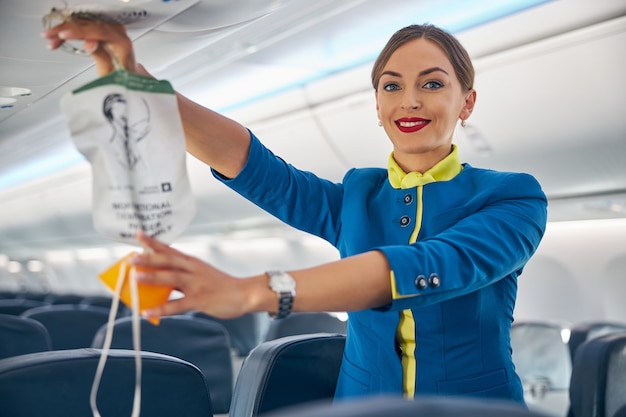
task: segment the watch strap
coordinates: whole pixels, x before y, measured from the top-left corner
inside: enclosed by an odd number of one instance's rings
[[[287,317],[291,312],[294,298],[291,292],[280,292],[279,295],[278,306],[278,310],[276,314],[270,313],[270,317],[277,319],[281,319]]]
[[[295,289],[291,288],[295,283],[290,275],[283,271],[268,271],[266,274],[268,275],[270,282],[270,288],[275,291],[278,297],[278,307],[276,313],[269,313],[270,317],[277,319],[281,319],[287,317],[291,312],[293,305],[295,293]],[[286,289],[283,285],[274,286],[272,285],[273,277],[286,278],[292,282],[292,286],[288,285]]]

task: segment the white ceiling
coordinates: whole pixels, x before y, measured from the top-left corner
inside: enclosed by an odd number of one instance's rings
[[[508,15],[520,2],[500,2],[500,19],[491,21],[486,1],[473,2],[473,8],[467,8],[467,2],[427,0],[263,1],[175,1],[137,0],[128,5],[149,11],[148,17],[129,25],[139,59],[158,77],[170,80],[180,91],[247,124],[273,150],[298,166],[338,180],[349,166],[385,165],[389,150],[387,139],[377,126],[369,75],[372,57],[392,31],[404,24],[427,21],[443,25],[454,31],[472,54],[477,71],[478,102],[468,128],[456,136],[464,158],[475,166],[529,172],[538,177],[550,199],[550,220],[626,217],[626,119],[621,108],[626,92],[626,55],[626,3],[619,0],[554,0]],[[62,94],[95,78],[90,59],[47,49],[39,34],[42,30],[41,16],[60,2],[51,0],[8,2],[0,0],[0,87],[29,88],[33,94],[17,98],[14,106],[0,111],[0,252],[24,252],[52,245],[97,245],[105,242],[91,228],[90,210],[91,184],[89,167],[73,147],[57,105]],[[189,170],[198,203],[198,216],[186,235],[221,232],[251,227],[276,227],[276,223],[211,179],[208,168],[189,158]],[[89,3],[114,4],[113,0]],[[67,1],[72,6],[84,3]]]

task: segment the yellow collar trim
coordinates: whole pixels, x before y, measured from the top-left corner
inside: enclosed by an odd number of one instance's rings
[[[458,153],[458,149],[456,145],[452,143],[452,150],[449,155],[423,174],[419,172],[415,172],[405,173],[397,163],[393,157],[393,153],[390,154],[388,162],[388,178],[392,187],[396,189],[406,189],[415,187],[438,181],[447,181],[453,178],[461,172],[463,168]]]

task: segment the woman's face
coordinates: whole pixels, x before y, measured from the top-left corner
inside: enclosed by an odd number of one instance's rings
[[[445,52],[435,43],[426,39],[417,39],[408,42],[400,47],[393,53],[382,72],[376,93],[376,102],[378,116],[393,145],[395,161],[407,172],[416,171],[425,172],[450,153],[453,132],[459,118],[467,119],[471,113],[475,100],[475,91],[463,91],[452,66]]]

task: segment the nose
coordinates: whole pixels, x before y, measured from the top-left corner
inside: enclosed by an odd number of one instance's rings
[[[416,92],[412,89],[407,89],[404,94],[402,102],[401,107],[406,110],[410,109],[411,110],[416,110],[421,107],[421,103]]]

